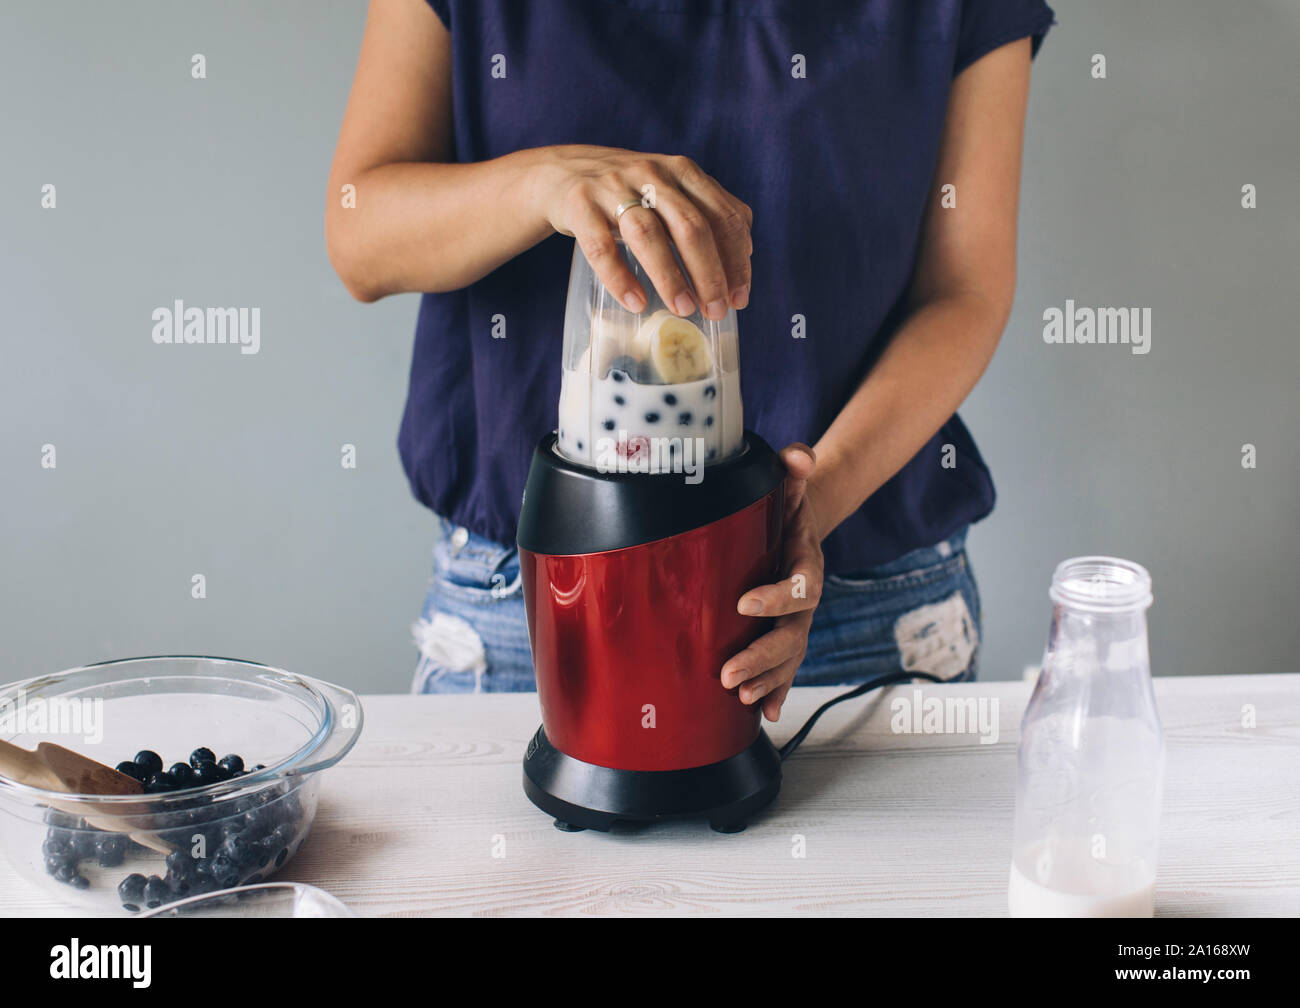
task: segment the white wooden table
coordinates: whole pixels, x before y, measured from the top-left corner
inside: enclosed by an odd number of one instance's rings
[[[1000,741],[984,746],[975,735],[904,735],[891,732],[889,700],[918,687],[898,687],[832,708],[785,767],[783,789],[771,808],[739,835],[716,835],[702,822],[665,824],[608,833],[561,833],[524,796],[520,782],[522,753],[539,720],[535,695],[367,697],[365,731],[354,753],[324,777],[320,809],[312,837],[281,876],[325,887],[363,915],[1005,915],[1018,727],[1029,690],[1023,682],[924,687],[924,695],[985,697],[998,700]],[[1300,915],[1300,675],[1240,675],[1156,680],[1156,691],[1167,738],[1168,765],[1156,902],[1158,915]],[[19,877],[0,859],[0,915],[58,916],[70,912]],[[834,689],[795,690],[771,735],[779,746]],[[1254,706],[1256,727],[1242,727],[1244,705]],[[801,836],[805,857],[794,857]]]

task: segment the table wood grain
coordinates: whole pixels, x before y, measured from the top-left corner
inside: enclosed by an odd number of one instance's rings
[[[313,835],[279,877],[312,883],[335,894],[362,915],[554,915],[1005,916],[1018,730],[1029,688],[1022,682],[943,686],[899,686],[832,708],[786,765],[781,793],[765,813],[739,835],[716,835],[702,821],[566,834],[526,800],[521,787],[521,755],[539,720],[533,694],[366,697],[366,727],[355,750],[325,777]],[[1155,912],[1171,916],[1300,915],[1300,674],[1187,677],[1156,680],[1168,752]],[[890,700],[921,688],[924,696],[984,698],[997,704],[998,741],[982,745],[977,735],[900,735],[891,730]],[[75,915],[0,862],[0,915]],[[779,746],[834,689],[797,689],[770,733]],[[1243,711],[1254,711],[1255,727],[1243,725]]]

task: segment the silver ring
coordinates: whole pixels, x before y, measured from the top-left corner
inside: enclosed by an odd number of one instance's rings
[[[614,218],[617,223],[626,211],[634,207],[643,205],[640,197],[635,197],[622,202],[616,209]]]

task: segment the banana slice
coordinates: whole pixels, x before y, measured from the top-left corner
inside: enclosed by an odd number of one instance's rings
[[[644,361],[648,361],[649,357],[651,344],[661,325],[668,320],[677,317],[663,308],[651,314],[637,329],[628,353]]]
[[[689,321],[666,312],[665,316],[650,335],[648,358],[663,383],[672,384],[694,381],[707,377],[713,369],[713,361],[707,341],[701,330]],[[647,329],[648,322],[642,326],[641,333]],[[658,312],[648,321],[653,321]]]

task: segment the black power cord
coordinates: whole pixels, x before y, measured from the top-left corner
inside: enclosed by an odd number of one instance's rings
[[[816,710],[796,733],[778,752],[783,762],[793,753],[804,740],[820,717],[831,707],[844,701],[858,697],[879,687],[919,679],[940,683],[947,681],[928,673],[899,671],[887,673],[868,680],[857,687],[826,702]]]

